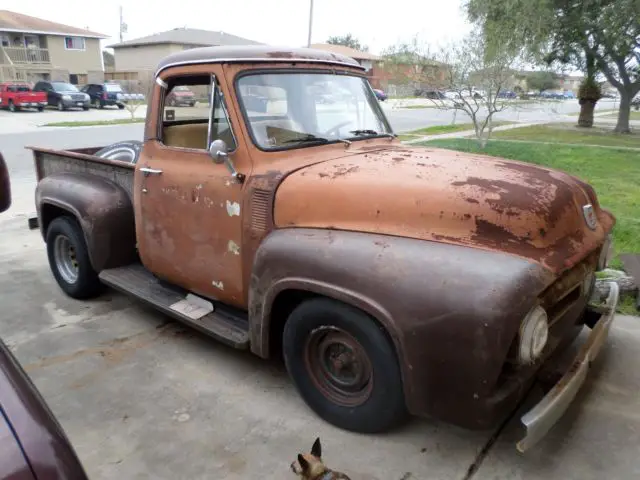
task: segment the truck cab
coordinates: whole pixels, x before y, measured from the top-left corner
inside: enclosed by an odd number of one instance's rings
[[[53,275],[66,293],[78,299],[98,295],[105,284],[131,295],[233,347],[249,350],[262,358],[283,355],[288,372],[304,400],[322,418],[344,429],[370,433],[388,430],[411,414],[436,417],[469,428],[489,428],[518,404],[541,370],[548,367],[585,326],[592,329],[588,342],[554,390],[522,419],[528,433],[518,447],[523,451],[538,442],[573,399],[610,328],[618,298],[614,284],[605,304],[595,307],[591,299],[596,271],[607,266],[615,217],[599,205],[595,191],[586,183],[562,172],[498,158],[403,145],[395,136],[362,67],[351,58],[316,50],[250,46],[195,48],[166,57],[158,67],[150,93],[143,141],[131,163],[99,157],[100,147],[61,151],[33,147],[37,174],[36,208]],[[182,108],[167,100],[174,91],[186,88],[208,101]]]

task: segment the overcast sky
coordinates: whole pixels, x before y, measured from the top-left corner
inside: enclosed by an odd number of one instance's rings
[[[113,37],[101,43],[103,47],[119,41],[119,5],[123,6],[123,15],[129,31],[124,36],[124,40],[136,38],[178,27],[187,27],[221,31],[273,45],[292,46],[306,46],[308,32],[309,0],[198,0],[169,1],[165,0],[68,0],[64,2],[45,0],[0,0],[0,9],[6,9],[77,27],[87,28]],[[461,8],[462,0],[314,0],[312,43],[323,43],[332,35],[342,35],[350,32],[375,53],[399,41],[409,41],[417,34],[421,42],[435,46],[461,37],[469,28]]]

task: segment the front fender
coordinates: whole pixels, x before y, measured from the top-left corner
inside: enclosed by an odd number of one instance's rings
[[[408,408],[414,414],[432,414],[444,418],[458,415],[452,410],[481,395],[489,395],[500,373],[509,349],[525,314],[533,305],[539,293],[553,281],[553,275],[542,267],[519,257],[497,252],[435,242],[358,232],[291,228],[276,230],[267,236],[256,253],[249,294],[252,349],[257,355],[268,356],[271,307],[278,294],[287,289],[304,290],[335,298],[361,308],[379,321],[393,339],[401,366]]]
[[[49,223],[64,211],[74,216],[82,228],[94,271],[125,265],[134,261],[136,254],[135,246],[136,238],[133,206],[129,197],[124,189],[110,180],[90,174],[68,172],[49,175],[41,180],[36,187],[36,204],[42,236],[46,239],[46,233]]]

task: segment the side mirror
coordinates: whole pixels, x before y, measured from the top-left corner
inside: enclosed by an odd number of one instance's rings
[[[240,183],[244,183],[245,176],[244,174],[237,172],[228,154],[228,148],[225,142],[220,139],[216,139],[209,145],[209,153],[211,157],[216,164],[220,164],[224,163],[229,171],[232,177]]]
[[[209,153],[215,163],[218,164],[224,163],[228,158],[228,148],[225,142],[221,139],[217,139],[212,142],[209,147]]]

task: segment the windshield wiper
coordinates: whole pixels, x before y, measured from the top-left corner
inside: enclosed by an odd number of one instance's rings
[[[361,129],[357,130],[354,130],[349,132],[356,136],[375,136],[388,137],[395,138],[396,136],[395,134],[378,132],[374,130],[370,129]]]
[[[312,134],[308,134],[303,136],[283,141],[283,143],[293,143],[300,142],[298,143],[307,142],[328,143],[329,141],[328,139],[321,137],[316,136]]]

